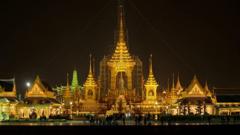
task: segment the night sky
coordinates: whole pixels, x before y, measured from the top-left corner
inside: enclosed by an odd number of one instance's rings
[[[239,39],[240,33],[240,18],[237,1],[227,0],[223,1],[219,0],[202,0],[198,1],[192,0],[125,0],[126,21],[128,32],[128,41],[131,54],[139,56],[144,65],[144,76],[147,77],[148,67],[148,56],[153,53],[154,72],[161,88],[166,87],[168,78],[171,78],[173,72],[179,73],[183,86],[187,86],[195,73],[203,84],[207,79],[210,87],[240,87],[240,43]],[[16,76],[17,86],[18,90],[22,92],[26,90],[25,81],[32,81],[38,73],[41,79],[48,82],[53,86],[66,83],[66,76],[67,72],[71,74],[75,67],[78,71],[81,85],[87,76],[89,63],[89,53],[92,53],[96,59],[96,68],[98,73],[99,61],[106,55],[111,54],[115,47],[114,42],[114,32],[116,28],[117,18],[117,0],[37,0],[31,1],[19,0],[0,3],[1,14],[0,29],[0,55],[1,59],[0,74],[1,79]]]

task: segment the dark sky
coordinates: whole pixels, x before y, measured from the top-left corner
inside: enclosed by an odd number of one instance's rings
[[[240,22],[239,8],[237,6],[237,1],[227,0],[223,1],[219,0],[203,0],[199,1],[191,0],[126,0],[125,5],[126,17],[128,32],[128,40],[131,54],[139,56],[143,62],[144,66],[144,75],[147,76],[149,54],[153,53],[154,70],[155,76],[159,82],[161,87],[166,87],[168,78],[171,77],[173,72],[179,72],[183,85],[187,86],[195,73],[203,83],[208,80],[210,86],[221,87],[240,87],[240,53],[239,40],[240,30],[239,26]],[[15,76],[17,81],[17,86],[20,91],[24,91],[26,81],[33,81],[37,73],[44,80],[48,82],[53,86],[66,83],[66,72],[72,73],[74,66],[78,71],[81,85],[88,74],[89,56],[90,51],[96,58],[96,68],[98,69],[99,62],[103,55],[111,54],[111,50],[115,47],[114,43],[114,31],[116,27],[117,0],[37,0],[31,1],[19,0],[0,3],[1,12],[0,31],[1,60],[0,73],[1,78]]]

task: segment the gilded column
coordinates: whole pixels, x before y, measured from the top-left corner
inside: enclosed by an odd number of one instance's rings
[[[115,90],[116,88],[116,72],[113,70],[111,70],[111,90]]]
[[[127,71],[127,75],[128,85],[128,89],[131,90],[132,90],[132,70],[128,70],[130,71]]]

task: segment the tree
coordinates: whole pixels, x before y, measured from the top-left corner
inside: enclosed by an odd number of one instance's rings
[[[200,100],[197,101],[197,106],[196,111],[198,115],[201,115],[202,113],[202,104]]]

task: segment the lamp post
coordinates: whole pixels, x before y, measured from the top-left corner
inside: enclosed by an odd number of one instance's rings
[[[158,108],[158,102],[156,100],[155,105],[155,112],[156,112],[155,116],[155,120],[159,119],[158,118],[157,114]]]
[[[79,103],[77,106],[77,117],[79,114]]]
[[[70,111],[71,109],[70,115],[70,119],[72,119],[72,104],[74,103],[70,102]]]
[[[169,106],[166,106],[166,114],[168,114],[168,112]]]
[[[177,107],[177,115],[179,115],[179,107],[177,105],[176,109]]]
[[[166,91],[164,89],[163,94],[163,98],[162,98],[165,103],[166,101]]]
[[[157,115],[158,102],[155,102],[155,111]]]
[[[8,104],[8,116],[12,115],[10,114],[11,112],[11,106],[9,101]]]
[[[52,115],[52,106],[50,106],[49,109],[49,115]]]
[[[3,106],[1,102],[0,105],[0,116],[2,112],[3,110]]]
[[[62,114],[65,114],[66,110],[65,103],[62,103]]]
[[[62,106],[59,107],[60,111],[59,109],[59,115],[63,114],[62,113]]]

